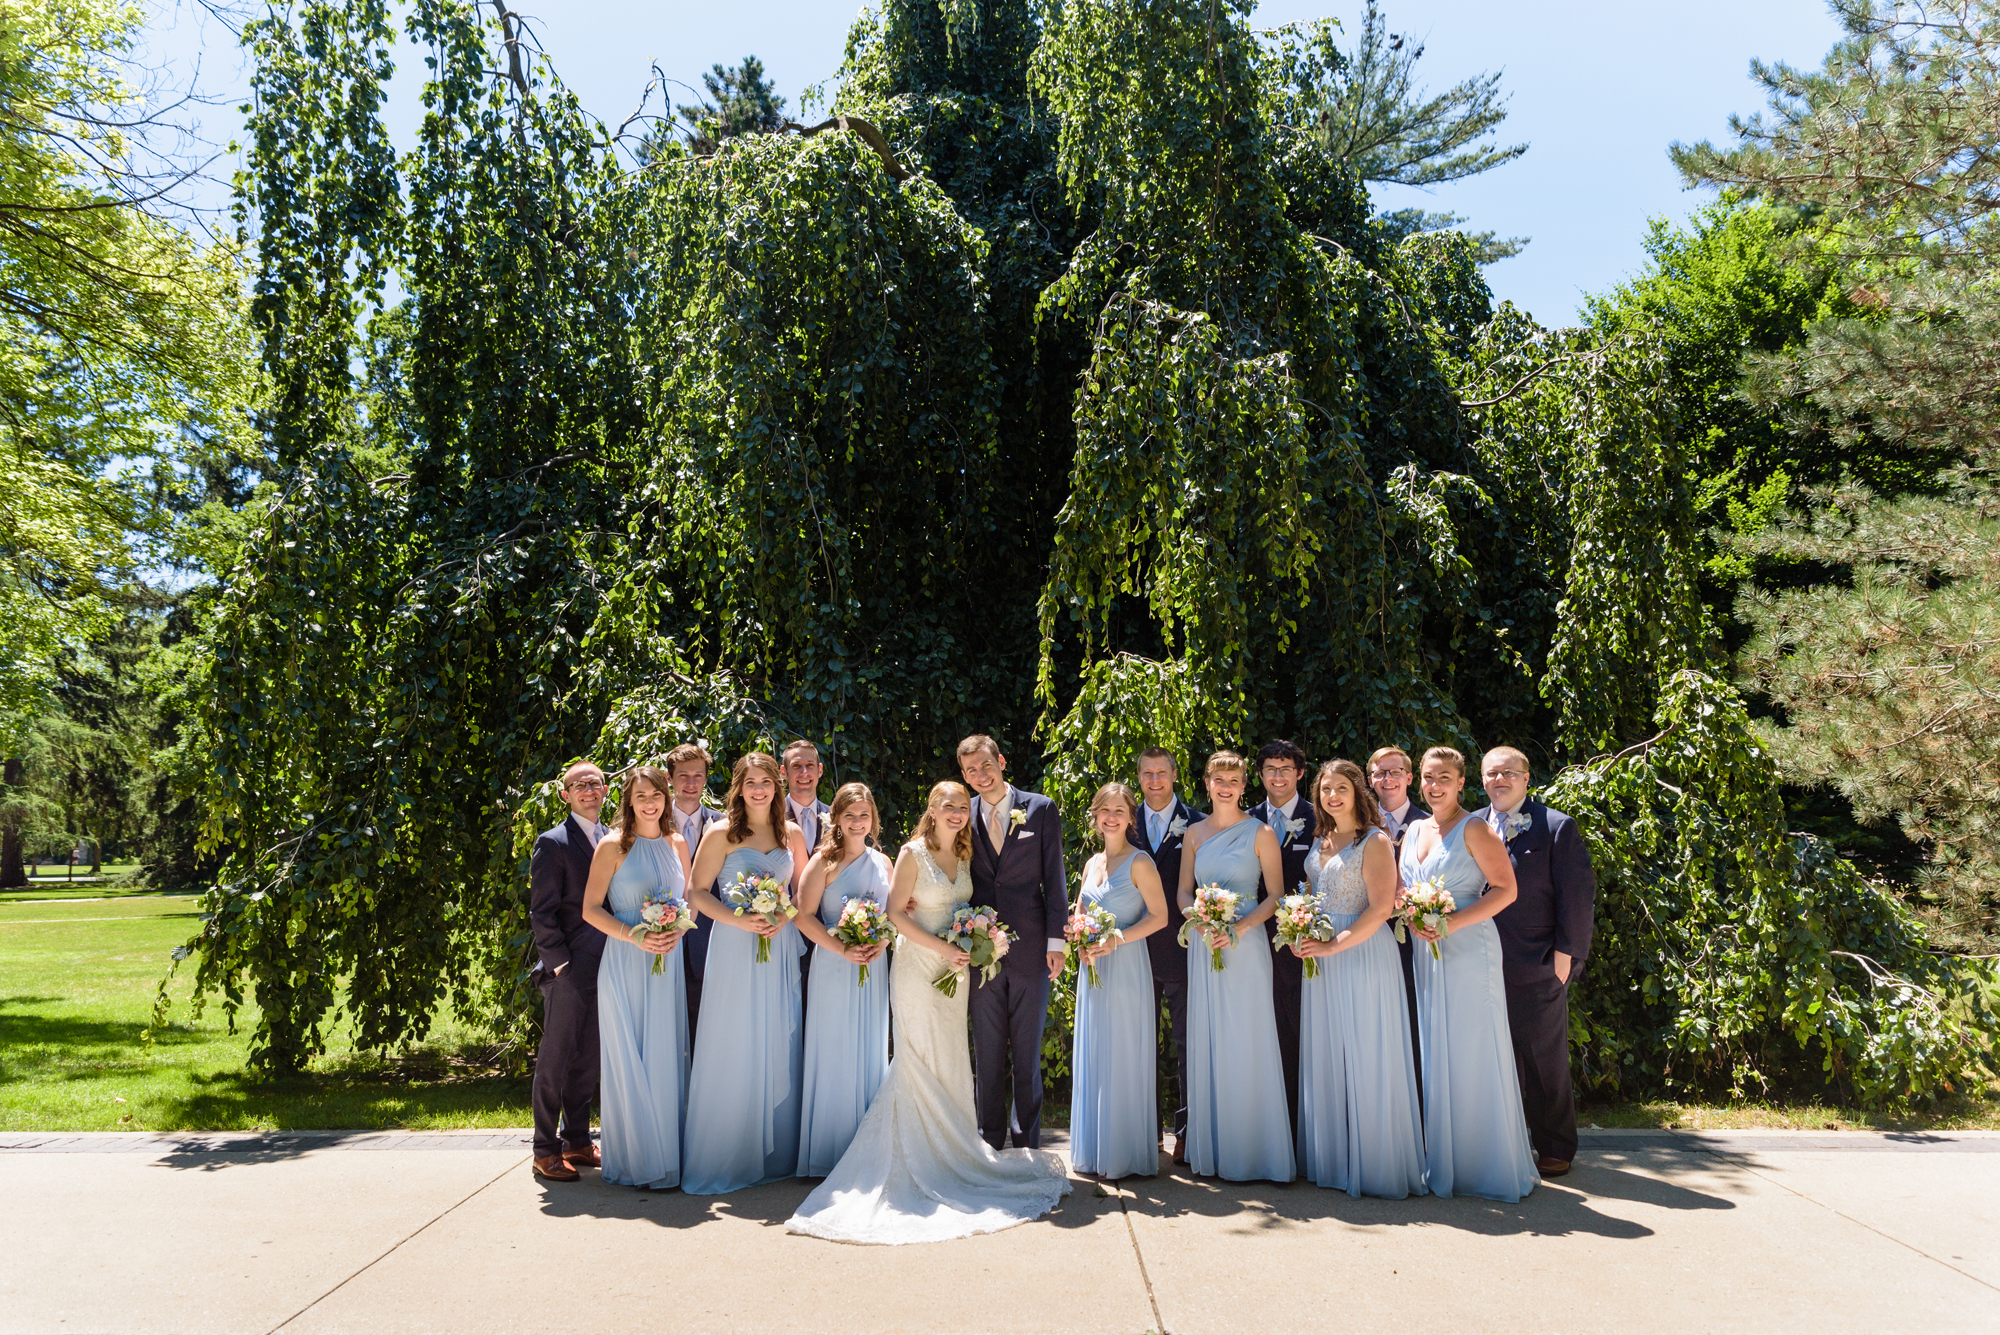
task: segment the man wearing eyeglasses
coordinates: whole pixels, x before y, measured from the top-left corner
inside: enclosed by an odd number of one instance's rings
[[[1517,899],[1493,918],[1501,941],[1508,1016],[1526,1119],[1543,1178],[1567,1174],[1577,1148],[1576,1114],[1570,1075],[1568,992],[1590,949],[1596,877],[1579,829],[1569,816],[1528,798],[1529,762],[1522,751],[1503,746],[1488,751],[1482,761],[1482,781],[1491,805],[1470,814],[1472,819],[1486,821],[1505,842],[1518,886]]]
[[[576,1181],[579,1167],[599,1167],[601,1162],[590,1133],[590,1108],[597,1089],[599,1069],[597,973],[606,937],[582,919],[585,891],[596,846],[607,830],[599,818],[607,793],[603,772],[590,762],[578,762],[563,773],[560,792],[571,812],[561,823],[538,836],[531,857],[531,925],[539,956],[536,975],[544,1000],[543,1030],[532,1082],[534,1173],[551,1181]]]

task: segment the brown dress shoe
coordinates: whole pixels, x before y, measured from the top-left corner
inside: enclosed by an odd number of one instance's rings
[[[1571,1161],[1544,1155],[1538,1157],[1536,1165],[1538,1173],[1545,1178],[1561,1177],[1571,1171]]]
[[[536,1176],[552,1181],[578,1181],[581,1175],[564,1160],[564,1156],[557,1155],[534,1159],[533,1170]]]
[[[1186,1165],[1190,1162],[1187,1157],[1187,1140],[1186,1136],[1175,1137],[1175,1146],[1172,1161],[1176,1165]]]
[[[581,1148],[565,1150],[561,1156],[564,1162],[573,1169],[582,1167],[601,1168],[602,1164],[600,1153],[596,1145],[592,1144]]]

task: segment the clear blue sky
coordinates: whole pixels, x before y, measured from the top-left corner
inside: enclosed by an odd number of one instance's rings
[[[1525,157],[1480,177],[1427,192],[1392,187],[1377,192],[1378,206],[1448,209],[1468,216],[1472,226],[1533,238],[1524,253],[1488,270],[1494,289],[1551,325],[1570,321],[1583,294],[1605,290],[1641,268],[1646,221],[1656,214],[1682,218],[1705,197],[1683,191],[1665,153],[1670,142],[1724,137],[1729,113],[1756,111],[1763,103],[1746,70],[1753,56],[1816,66],[1839,33],[1822,0],[1590,0],[1387,0],[1390,29],[1412,34],[1427,46],[1418,68],[1426,87],[1438,90],[1481,70],[1501,69],[1513,100],[1503,137],[1532,144]],[[850,0],[740,0],[694,5],[618,0],[511,0],[535,22],[559,72],[593,114],[614,125],[633,110],[654,61],[671,77],[697,87],[702,69],[757,54],[793,109],[803,87],[835,77],[856,7]],[[190,0],[154,0],[160,12],[151,34],[153,59],[186,76],[200,60],[199,85],[212,94],[235,96],[245,86],[246,70],[228,32]],[[1361,0],[1264,0],[1253,20],[1261,27],[1330,15],[1357,29]],[[220,144],[236,133],[233,114],[208,112],[205,133]],[[423,69],[414,52],[400,63],[413,80]],[[413,97],[398,97],[413,125]]]

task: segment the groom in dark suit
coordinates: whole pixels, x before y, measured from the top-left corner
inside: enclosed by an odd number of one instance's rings
[[[971,877],[975,904],[991,905],[1016,938],[992,982],[975,986],[968,1001],[975,1061],[975,1100],[981,1136],[996,1150],[1005,1147],[1011,1095],[1016,1147],[1039,1148],[1042,1091],[1041,1052],[1051,981],[1061,973],[1065,960],[1064,929],[1068,914],[1061,820],[1055,804],[1043,795],[1017,791],[1005,778],[1006,761],[992,737],[974,734],[957,745],[957,757],[965,783],[974,792]]]
[[[1156,1000],[1155,1015],[1163,1004],[1167,1010],[1172,1059],[1178,1083],[1177,1105],[1172,1119],[1173,1163],[1186,1164],[1186,1054],[1187,948],[1177,940],[1185,920],[1177,902],[1182,848],[1187,829],[1202,818],[1202,813],[1185,802],[1176,794],[1177,766],[1171,751],[1155,747],[1139,753],[1137,775],[1142,802],[1133,839],[1148,853],[1157,868],[1166,900],[1168,926],[1146,938]]]
[[[1506,843],[1518,887],[1516,900],[1494,917],[1502,948],[1506,1002],[1525,1116],[1543,1178],[1567,1174],[1577,1148],[1576,1114],[1570,1074],[1568,1000],[1570,987],[1587,956],[1592,938],[1596,878],[1580,830],[1568,815],[1526,798],[1531,775],[1526,755],[1510,746],[1489,750],[1482,760],[1482,780],[1491,804],[1470,815],[1491,825]]]
[[[1304,867],[1312,846],[1316,828],[1314,804],[1300,789],[1308,762],[1303,750],[1290,740],[1276,740],[1261,747],[1257,757],[1258,773],[1267,797],[1249,813],[1272,828],[1279,841],[1284,882],[1277,890],[1280,896],[1298,893],[1307,879]],[[1273,1002],[1292,1131],[1296,1141],[1299,1112],[1300,1044],[1303,962],[1289,950],[1273,951]],[[1275,921],[1266,921],[1267,935],[1275,940]]]
[[[1414,773],[1410,756],[1399,747],[1387,746],[1377,750],[1370,756],[1368,775],[1370,786],[1377,798],[1385,829],[1392,839],[1396,863],[1399,868],[1404,840],[1409,825],[1432,814],[1408,795]],[[1423,1089],[1420,1033],[1414,979],[1414,935],[1407,932],[1398,944],[1405,987],[1406,1004],[1409,1020],[1414,1073],[1421,1103]]]
[[[603,774],[596,765],[581,761],[563,773],[561,793],[571,812],[563,822],[538,836],[532,852],[530,920],[539,956],[536,973],[544,1004],[543,1031],[532,1080],[534,1174],[553,1181],[576,1181],[579,1167],[601,1165],[590,1131],[590,1109],[598,1084],[599,1054],[596,984],[605,935],[582,920],[584,896],[596,844],[607,831],[598,819],[607,792]]]
[[[698,852],[701,840],[711,825],[724,819],[722,812],[707,805],[704,799],[711,757],[697,744],[685,743],[673,749],[666,758],[666,767],[673,789],[672,806],[666,817],[684,835],[691,861]],[[705,914],[697,914],[695,927],[683,937],[684,980],[688,1014],[687,1033],[691,1050],[698,1026],[708,944],[714,921]]]

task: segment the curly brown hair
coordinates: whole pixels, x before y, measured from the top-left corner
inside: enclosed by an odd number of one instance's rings
[[[971,803],[971,792],[961,783],[949,780],[936,783],[930,792],[925,810],[915,833],[933,853],[942,851],[937,841],[938,826],[936,812],[942,801],[949,797],[956,796],[964,800],[969,810]],[[954,838],[954,854],[962,862],[970,860],[973,847],[970,819]]]
[[[772,779],[774,786],[769,813],[774,834],[783,842],[783,831],[788,818],[785,802],[786,787],[781,766],[776,758],[764,752],[750,752],[738,758],[733,764],[731,781],[725,800],[729,840],[738,843],[746,841],[751,833],[747,805],[742,796],[743,783],[752,769],[763,772]]]

